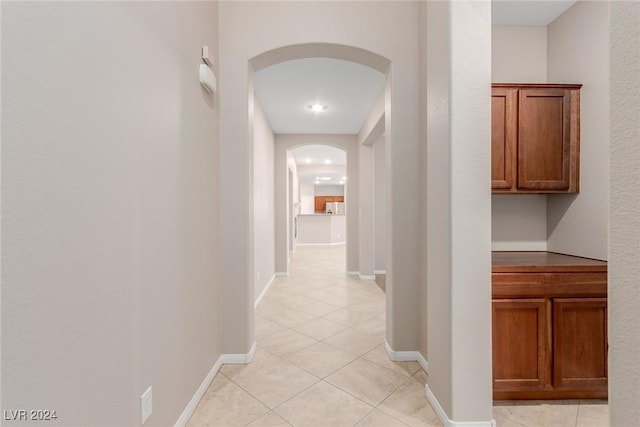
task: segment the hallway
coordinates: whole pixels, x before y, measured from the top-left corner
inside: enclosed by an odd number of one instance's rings
[[[224,365],[209,388],[188,424],[192,426],[395,426],[416,425],[441,426],[440,422],[424,397],[425,373],[417,362],[390,362],[384,348],[385,326],[385,294],[371,281],[362,281],[344,275],[344,245],[331,246],[298,246],[289,266],[289,278],[276,278],[256,309],[256,331],[257,351],[250,365]]]
[[[442,426],[424,396],[427,375],[417,362],[391,362],[384,348],[385,326],[385,294],[371,281],[362,281],[344,274],[344,245],[331,246],[299,246],[290,263],[289,278],[276,278],[256,309],[256,353],[251,365],[224,365],[213,381],[189,422],[188,427],[206,426],[215,427],[242,426],[262,427],[299,426],[319,427],[326,426]],[[608,406],[602,401],[559,401],[552,405],[541,402],[503,402],[495,404],[494,415],[498,426],[608,426]]]

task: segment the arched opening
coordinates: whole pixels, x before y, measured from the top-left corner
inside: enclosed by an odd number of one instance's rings
[[[374,53],[358,48],[332,44],[318,43],[283,47],[258,55],[249,61],[249,106],[255,108],[256,102],[254,91],[254,74],[274,65],[289,61],[312,58],[335,59],[365,66],[380,74],[381,84],[375,97],[376,101],[356,130],[349,133],[316,135],[310,134],[275,134],[274,139],[274,184],[275,192],[274,203],[275,211],[274,218],[275,276],[287,276],[289,257],[296,247],[300,233],[304,233],[304,218],[299,216],[303,205],[295,171],[289,164],[288,153],[298,148],[320,143],[344,150],[347,160],[342,178],[348,178],[344,184],[344,200],[337,203],[344,203],[345,219],[345,235],[333,238],[344,238],[346,245],[346,274],[373,281],[377,257],[386,261],[381,264],[390,264],[387,251],[375,247],[376,235],[385,237],[382,241],[390,240],[386,237],[390,231],[389,218],[383,221],[374,222],[374,153],[373,145],[385,130],[385,117],[390,117],[385,110],[390,108],[390,61]],[[386,181],[389,176],[389,165],[384,161],[378,164],[377,179]],[[249,135],[253,134],[253,115],[250,109],[249,120]],[[326,178],[319,173],[311,175],[320,179]],[[387,323],[392,323],[392,316],[387,316]],[[391,288],[386,298],[391,299]],[[382,211],[388,212],[386,205]]]

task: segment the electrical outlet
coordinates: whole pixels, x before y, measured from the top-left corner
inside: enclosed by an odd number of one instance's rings
[[[152,414],[152,387],[150,386],[141,396],[141,421],[143,425]]]

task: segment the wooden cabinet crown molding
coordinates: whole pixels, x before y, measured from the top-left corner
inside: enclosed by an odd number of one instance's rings
[[[512,194],[559,193],[579,193],[580,92],[581,84],[492,83],[492,193]]]

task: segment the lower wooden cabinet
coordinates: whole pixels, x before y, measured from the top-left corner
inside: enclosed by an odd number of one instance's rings
[[[551,381],[551,369],[548,309],[548,300],[540,299],[503,299],[493,300],[493,318],[492,331],[494,391],[527,390],[541,390],[549,388]]]
[[[553,385],[559,390],[583,390],[587,391],[606,390],[607,386],[607,354],[608,350],[607,335],[607,298],[559,298],[553,300]]]
[[[594,260],[595,265],[573,266],[530,266],[519,273],[514,265],[502,268],[494,266],[493,279],[492,326],[493,371],[493,391],[495,400],[528,399],[601,399],[607,397],[607,365],[608,345],[607,330],[606,263]]]

